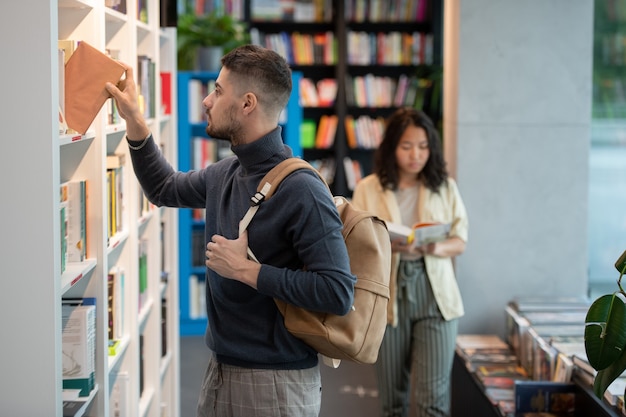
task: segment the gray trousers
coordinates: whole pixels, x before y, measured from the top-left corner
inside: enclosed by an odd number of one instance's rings
[[[220,364],[212,357],[209,362],[203,381],[199,398],[197,412],[197,417],[318,417],[321,409],[321,379],[319,365],[312,368],[300,370],[274,370],[242,368]]]
[[[438,308],[425,270],[423,260],[401,262],[398,277],[398,327],[388,326],[379,352],[379,356],[375,366],[383,417],[408,417],[410,399],[414,402],[410,408],[416,412],[412,415],[419,417],[432,416],[450,416],[450,405],[451,375],[458,325],[457,320],[445,321]]]

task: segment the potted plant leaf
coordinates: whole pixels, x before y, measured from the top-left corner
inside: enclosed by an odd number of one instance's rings
[[[595,395],[601,399],[610,384],[626,370],[626,293],[621,285],[621,280],[626,270],[626,250],[614,264],[620,274],[617,282],[618,290],[611,294],[602,295],[593,302],[588,311],[585,320],[585,332],[584,337],[585,349],[589,363],[597,372],[595,377],[593,390]]]
[[[191,3],[187,1],[183,12],[178,18],[177,34],[178,42],[178,66],[180,70],[204,70],[215,71],[219,69],[221,56],[238,46],[249,43],[250,39],[249,34],[246,30],[246,24],[235,19],[231,16],[216,9],[208,13],[201,15],[196,14]]]

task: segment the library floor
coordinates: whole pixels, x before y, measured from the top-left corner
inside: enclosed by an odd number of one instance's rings
[[[347,416],[374,417],[378,416],[378,400],[373,365],[359,365],[345,361],[336,370],[321,364],[323,390],[322,405],[320,417],[338,417]],[[181,389],[180,393],[181,409],[181,417],[196,417],[195,413],[198,394],[206,363],[207,353],[202,337],[180,337],[180,377]]]

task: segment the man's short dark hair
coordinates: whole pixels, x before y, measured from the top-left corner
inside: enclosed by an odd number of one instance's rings
[[[257,99],[266,107],[278,111],[282,110],[288,102],[292,88],[292,77],[291,70],[285,59],[275,51],[256,45],[248,44],[234,49],[221,58],[221,64],[236,76],[246,80],[257,95]]]

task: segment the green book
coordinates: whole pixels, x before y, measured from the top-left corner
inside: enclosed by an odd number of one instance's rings
[[[304,119],[300,127],[301,143],[302,148],[306,148],[310,149],[315,147],[316,127],[316,121],[309,119]]]

